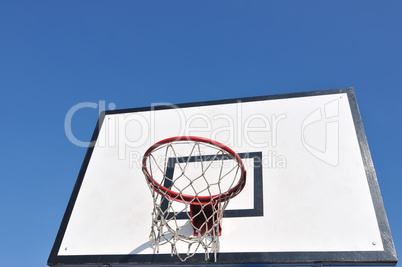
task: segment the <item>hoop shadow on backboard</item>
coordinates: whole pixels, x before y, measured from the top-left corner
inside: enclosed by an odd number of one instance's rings
[[[224,217],[252,217],[263,216],[263,197],[262,174],[262,152],[251,152],[249,153],[237,153],[242,160],[246,159],[250,159],[254,160],[252,165],[253,169],[254,177],[247,177],[247,179],[253,179],[254,184],[253,193],[253,209],[226,209],[224,212]],[[174,171],[176,163],[183,163],[188,162],[192,163],[197,162],[203,162],[215,160],[215,161],[232,160],[231,156],[225,155],[205,155],[201,156],[183,157],[172,157],[168,159],[166,174],[167,179],[164,179],[163,186],[170,189],[172,185],[172,180],[174,176]],[[175,216],[178,219],[190,219],[189,212],[181,212]],[[164,199],[161,204],[161,208],[164,213],[168,208],[168,200]],[[167,218],[171,219],[174,213],[170,212]]]

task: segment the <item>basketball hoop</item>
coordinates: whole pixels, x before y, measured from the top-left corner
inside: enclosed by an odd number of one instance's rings
[[[230,200],[241,192],[245,185],[246,179],[246,171],[242,161],[238,155],[228,147],[218,142],[206,138],[190,136],[181,136],[162,140],[151,146],[144,154],[142,164],[142,169],[152,193],[153,201],[152,224],[150,236],[150,242],[158,254],[159,246],[169,243],[171,247],[171,255],[176,254],[182,262],[195,255],[200,246],[204,249],[206,262],[209,258],[209,253],[214,253],[216,262],[220,236],[221,234],[223,213]]]

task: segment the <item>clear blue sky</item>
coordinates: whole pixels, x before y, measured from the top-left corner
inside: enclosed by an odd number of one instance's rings
[[[377,174],[397,252],[402,256],[402,183],[401,158],[402,44],[402,1],[110,1],[5,1],[0,1],[0,28],[1,152],[0,258],[3,266],[45,266],[86,150],[69,142],[64,131],[64,118],[71,107],[81,102],[114,103],[116,108],[147,107],[156,102],[177,103],[349,87],[354,87]],[[96,109],[87,109],[74,116],[73,130],[78,139],[90,140],[98,115]]]

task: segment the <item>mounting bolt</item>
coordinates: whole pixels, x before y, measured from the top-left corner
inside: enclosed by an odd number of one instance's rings
[[[372,245],[376,245],[376,242],[372,242]]]

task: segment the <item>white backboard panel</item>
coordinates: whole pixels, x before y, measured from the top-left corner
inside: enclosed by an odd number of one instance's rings
[[[376,177],[353,90],[347,88],[333,90],[206,102],[109,111],[101,115],[92,140],[95,145],[89,148],[49,259],[49,265],[69,265],[84,266],[92,264],[126,265],[163,265],[181,263],[177,257],[171,255],[170,246],[160,246],[160,253],[155,253],[149,243],[151,224],[152,198],[141,169],[141,159],[148,147],[160,140],[173,136],[188,135],[211,138],[231,147],[242,158],[247,170],[247,182],[244,190],[230,202],[225,213],[217,263],[213,259],[207,264],[299,264],[303,265],[322,264],[352,265],[357,264],[396,264],[397,260]],[[205,264],[203,250],[198,254],[186,261],[186,264]]]

